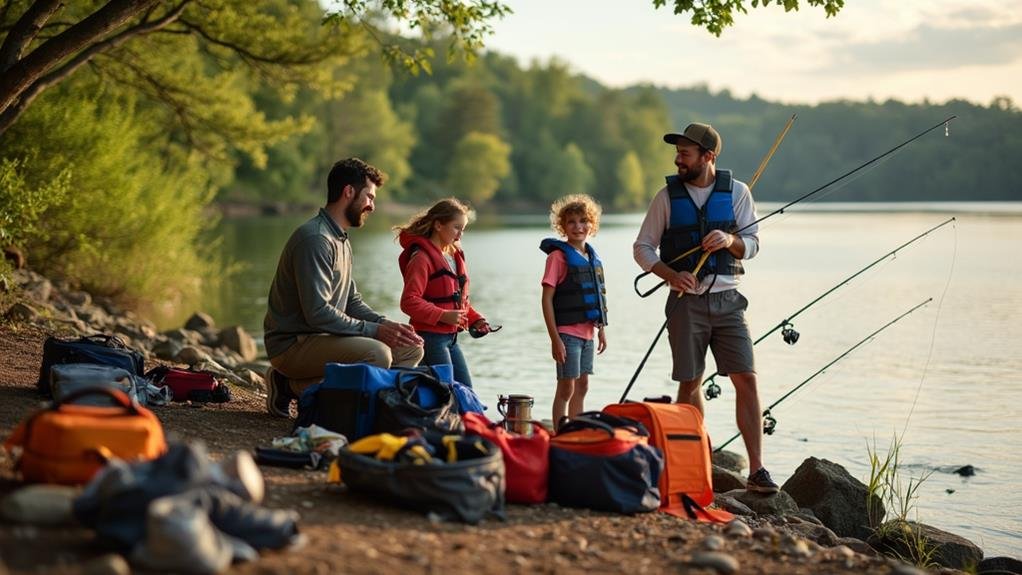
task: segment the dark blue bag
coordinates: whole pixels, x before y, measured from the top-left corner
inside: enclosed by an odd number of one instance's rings
[[[98,334],[73,340],[63,340],[53,337],[48,337],[44,344],[42,363],[36,388],[47,397],[51,396],[50,382],[52,366],[56,364],[79,363],[107,365],[123,369],[132,375],[141,377],[144,373],[144,358],[141,353],[128,347],[124,342],[115,336]]]
[[[355,364],[328,363],[325,367],[324,380],[305,389],[298,401],[298,416],[295,422],[295,428],[316,425],[343,435],[350,441],[373,434],[377,417],[378,395],[381,390],[395,388],[399,381],[412,381],[425,376],[450,384],[453,379],[453,371],[450,365],[409,368],[393,368],[387,369],[363,363]],[[426,409],[438,406],[440,397],[425,386],[419,386],[417,393],[418,404]]]
[[[638,421],[597,412],[587,412],[573,418],[561,428],[550,444],[549,463],[548,500],[563,506],[578,507],[629,514],[656,511],[660,505],[659,481],[663,466],[663,457],[659,450],[647,443],[648,432]]]

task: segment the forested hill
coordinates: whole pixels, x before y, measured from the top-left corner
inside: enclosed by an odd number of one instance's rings
[[[640,210],[673,169],[673,151],[660,140],[664,131],[681,129],[690,121],[710,122],[723,134],[724,150],[718,164],[747,180],[793,112],[799,117],[755,190],[760,200],[786,201],[810,191],[955,114],[947,138],[940,128],[817,199],[825,201],[909,201],[1022,200],[1022,135],[1022,112],[1006,97],[984,106],[962,101],[917,104],[843,101],[809,105],[778,104],[755,97],[740,99],[699,86],[675,90],[651,85],[612,90],[589,78],[573,74],[567,65],[554,61],[522,67],[513,59],[489,52],[472,65],[436,59],[431,76],[387,71],[373,58],[363,62],[354,91],[335,101],[307,93],[290,103],[265,99],[260,102],[270,117],[312,113],[316,119],[309,131],[269,148],[267,169],[254,169],[243,160],[233,181],[221,188],[220,199],[263,200],[320,199],[322,176],[336,158],[355,154],[379,165],[392,176],[384,195],[415,203],[454,194],[483,209],[492,204],[521,209],[538,209],[565,193],[585,192],[596,196],[608,210]]]
[[[732,168],[740,178],[749,178],[792,113],[798,117],[757,187],[757,198],[784,201],[810,191],[894,147],[948,117],[957,116],[945,130],[938,129],[860,173],[842,188],[825,195],[825,201],[1022,201],[1022,114],[1008,98],[999,98],[985,107],[957,99],[944,103],[906,104],[898,101],[874,102],[835,101],[810,106],[773,103],[756,97],[736,100],[728,92],[712,93],[704,87],[685,89],[660,89],[674,123],[680,127],[691,121],[710,121],[723,134],[724,150],[718,165]]]

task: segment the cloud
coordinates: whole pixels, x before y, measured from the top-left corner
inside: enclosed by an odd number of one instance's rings
[[[832,45],[833,62],[819,68],[818,72],[833,73],[843,73],[866,71],[876,72],[880,71],[897,72],[920,70],[945,70],[974,66],[995,66],[1013,63],[1022,56],[1022,22],[1004,26],[941,27],[924,24],[899,37],[867,42],[849,42]],[[973,22],[986,17],[978,10],[972,10]]]

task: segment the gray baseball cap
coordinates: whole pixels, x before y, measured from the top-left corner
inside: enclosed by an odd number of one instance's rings
[[[668,133],[663,136],[663,140],[669,144],[676,145],[682,139],[687,140],[719,155],[722,149],[722,141],[718,132],[710,124],[697,123],[693,123],[688,125],[682,133]]]

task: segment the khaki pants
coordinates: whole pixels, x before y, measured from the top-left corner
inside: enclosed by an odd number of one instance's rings
[[[418,346],[391,348],[379,340],[357,336],[337,336],[325,334],[318,335],[299,336],[298,341],[283,353],[270,359],[271,366],[289,379],[292,392],[299,395],[306,387],[322,380],[326,363],[368,363],[382,368],[399,367],[415,367],[423,356],[423,348]]]

